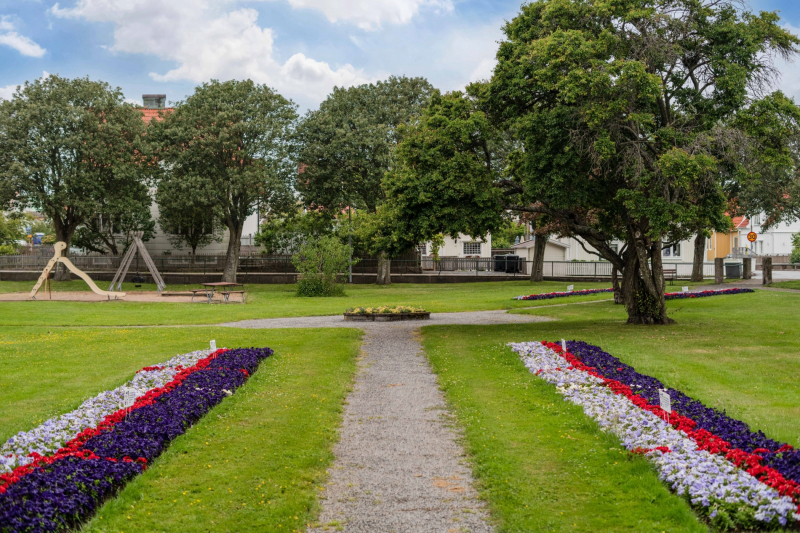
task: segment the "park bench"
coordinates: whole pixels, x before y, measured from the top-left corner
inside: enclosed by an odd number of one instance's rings
[[[201,289],[191,289],[192,295],[191,301],[193,302],[195,296],[197,296],[199,292],[200,293],[205,297],[207,298],[207,291],[206,287]]]
[[[670,283],[670,285],[673,285],[675,279],[677,279],[677,269],[665,269],[664,268],[663,273],[665,279],[669,279]]]
[[[225,303],[230,303],[229,300],[230,295],[235,294],[241,294],[241,298],[242,298],[241,302],[242,304],[246,303],[246,294],[247,294],[245,290],[235,291],[228,291],[222,290],[224,291],[218,291],[223,295]]]

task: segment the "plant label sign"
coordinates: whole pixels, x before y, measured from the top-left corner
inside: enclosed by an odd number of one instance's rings
[[[217,349],[216,345],[216,341],[215,340],[211,340],[210,343],[210,350],[212,351],[216,351]]]
[[[682,292],[687,293],[685,292],[689,292],[689,287],[687,286],[683,286],[682,288]]]
[[[133,406],[136,400],[137,395],[137,391],[132,388],[125,388],[123,391],[123,407],[127,409],[128,408]]]
[[[567,290],[567,292],[573,292],[574,288],[574,285],[568,285]]]
[[[659,389],[659,402],[661,409],[668,413],[672,413],[671,404],[671,398],[665,389]]]
[[[566,342],[563,338],[561,341],[561,345],[564,352],[567,352]]]

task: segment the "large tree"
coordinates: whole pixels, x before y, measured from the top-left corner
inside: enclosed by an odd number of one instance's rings
[[[427,233],[461,231],[476,235],[492,228],[505,210],[546,215],[562,234],[577,237],[622,274],[621,290],[631,324],[670,324],[665,308],[662,248],[689,237],[700,222],[722,226],[726,210],[725,179],[746,184],[753,180],[752,172],[722,173],[725,153],[735,149],[750,132],[735,119],[744,110],[757,107],[773,74],[772,57],[793,55],[800,40],[779,26],[777,14],[739,11],[731,0],[543,0],[523,6],[520,14],[503,28],[507,39],[500,46],[497,65],[490,83],[472,86],[468,96],[458,93],[436,98],[420,122],[409,130],[397,151],[397,168],[387,175],[387,190],[392,190],[392,212],[402,220],[397,229],[398,238],[416,240]],[[512,131],[523,147],[512,153],[502,173],[492,166],[491,143],[496,129]],[[762,161],[771,171],[787,175],[785,158]],[[616,239],[625,243],[619,250],[612,244]]]
[[[52,75],[18,87],[13,97],[0,103],[0,180],[5,183],[0,189],[14,191],[13,207],[18,210],[28,207],[36,209],[53,221],[57,240],[69,243],[77,228],[102,211],[107,203],[146,193],[147,162],[142,141],[145,126],[140,113],[135,107],[125,102],[121,90],[87,78],[67,79]],[[61,269],[56,273],[59,280],[68,277],[66,270]]]
[[[423,78],[391,77],[385,81],[349,88],[335,88],[318,110],[309,111],[298,128],[299,160],[302,166],[297,181],[297,187],[308,207],[315,209],[327,209],[339,214],[349,206],[373,214],[386,197],[381,182],[390,165],[392,149],[400,139],[398,127],[414,119],[428,102],[434,88]],[[375,250],[379,255],[378,284],[390,284],[390,263],[384,250]]]
[[[259,208],[269,210],[290,200],[290,184],[296,172],[296,165],[292,159],[292,134],[297,116],[296,105],[265,85],[259,85],[249,80],[220,82],[213,80],[196,88],[194,94],[176,106],[174,111],[166,114],[163,121],[151,124],[149,134],[157,156],[172,179],[183,183],[183,192],[192,201],[212,207],[214,217],[228,229],[228,242],[223,281],[236,282],[244,221]]]

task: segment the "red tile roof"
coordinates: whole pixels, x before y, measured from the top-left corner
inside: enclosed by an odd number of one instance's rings
[[[155,118],[157,120],[164,120],[159,114],[163,112],[164,113],[170,112],[174,110],[174,108],[156,109],[142,108],[143,120],[148,123]]]
[[[740,216],[738,217],[733,217],[733,223],[735,228],[738,229],[745,228],[749,226],[750,225],[750,221],[746,217]]]

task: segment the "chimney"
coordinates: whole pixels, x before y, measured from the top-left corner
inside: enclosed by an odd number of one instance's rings
[[[149,109],[164,109],[166,101],[166,95],[162,94],[142,94],[143,103],[143,107]]]

